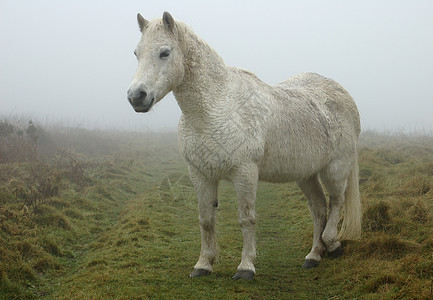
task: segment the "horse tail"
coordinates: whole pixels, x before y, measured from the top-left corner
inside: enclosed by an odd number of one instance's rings
[[[340,231],[337,237],[341,240],[355,240],[361,238],[361,203],[359,189],[359,173],[358,156],[356,152],[352,167],[347,180],[347,184],[345,192],[345,199],[342,210],[343,219]]]

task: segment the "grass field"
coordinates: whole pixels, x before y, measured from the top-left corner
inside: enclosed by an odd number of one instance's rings
[[[175,134],[149,134],[91,131],[80,129],[46,129],[30,124],[21,127],[1,121],[0,133],[0,299],[330,299],[433,299],[433,137],[393,135],[368,132],[362,134],[360,149],[360,183],[363,206],[363,236],[361,240],[344,243],[344,255],[337,259],[324,258],[318,268],[307,270],[301,268],[305,255],[310,251],[313,229],[306,201],[296,185],[260,183],[257,198],[257,275],[253,281],[232,281],[241,255],[241,234],[237,221],[237,207],[232,186],[227,181],[220,184],[218,218],[220,256],[211,276],[192,279],[188,277],[199,255],[200,243],[196,198],[186,172],[186,167],[178,153]]]

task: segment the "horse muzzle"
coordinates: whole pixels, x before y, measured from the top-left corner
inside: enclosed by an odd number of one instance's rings
[[[135,111],[138,112],[144,113],[149,111],[154,103],[155,99],[153,93],[148,93],[144,90],[142,89],[132,90],[134,89],[129,89],[127,93],[127,97],[129,102],[132,106]]]

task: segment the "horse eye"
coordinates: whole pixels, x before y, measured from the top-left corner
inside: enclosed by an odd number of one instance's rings
[[[134,51],[134,54],[137,58],[137,54],[136,51]]]
[[[170,55],[170,51],[169,49],[165,49],[160,53],[160,57],[161,59],[166,58]]]

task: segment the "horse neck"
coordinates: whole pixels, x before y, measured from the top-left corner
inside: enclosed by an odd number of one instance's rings
[[[217,105],[216,101],[224,101],[216,96],[224,89],[227,82],[229,72],[223,60],[218,53],[192,32],[193,31],[185,26],[182,29],[180,42],[184,55],[185,76],[182,82],[177,88],[173,90],[175,97],[185,117],[192,116],[196,119],[208,115],[210,110]]]

